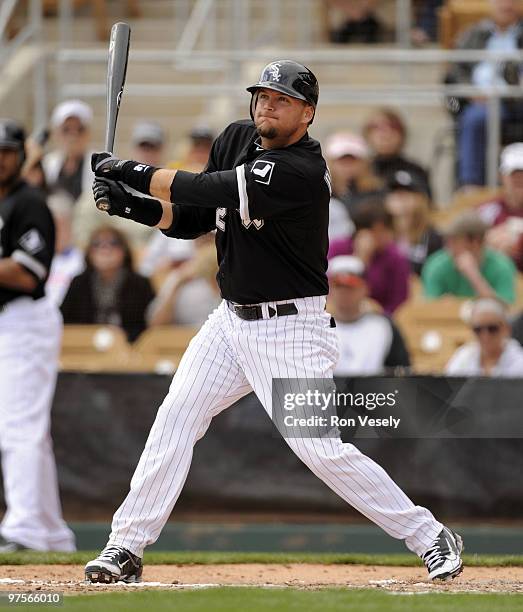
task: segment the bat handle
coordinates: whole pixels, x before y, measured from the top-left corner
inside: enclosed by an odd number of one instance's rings
[[[104,198],[99,198],[101,199],[96,200],[96,207],[101,211],[105,212],[109,212],[111,208],[111,206],[108,200]]]
[[[110,202],[106,198],[101,197],[95,201],[96,206],[100,211],[105,212],[109,212],[111,208]],[[108,152],[112,153],[113,148],[114,140],[112,141],[108,138],[106,138],[105,149]]]

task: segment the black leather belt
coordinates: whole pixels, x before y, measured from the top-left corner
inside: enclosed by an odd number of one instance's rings
[[[249,305],[251,306],[238,305],[228,301],[226,302],[230,310],[234,312],[238,317],[244,320],[255,320],[264,319],[262,305]],[[298,309],[294,303],[288,303],[284,304],[277,304],[276,307],[268,306],[269,319],[277,315],[278,317],[298,314]]]

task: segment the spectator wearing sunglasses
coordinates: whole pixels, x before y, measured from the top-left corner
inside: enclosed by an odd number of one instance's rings
[[[505,306],[499,301],[489,298],[482,298],[475,302],[471,311],[470,326],[475,335],[476,340],[459,348],[451,358],[446,367],[446,374],[452,376],[523,377],[523,349],[517,341],[510,337],[510,327]]]
[[[145,311],[154,297],[154,292],[148,279],[134,272],[130,247],[124,234],[112,226],[103,226],[92,232],[86,251],[86,270],[74,278],[62,305],[62,312],[65,324],[102,324],[115,325],[123,328],[130,342],[134,341],[146,327]]]
[[[61,103],[54,109],[51,119],[52,137],[57,149],[50,152],[43,157],[42,164],[48,189],[52,191],[62,191],[68,193],[75,203],[85,193],[90,193],[92,183],[94,179],[90,166],[91,148],[91,126],[93,118],[93,112],[90,106],[79,100],[68,100]]]

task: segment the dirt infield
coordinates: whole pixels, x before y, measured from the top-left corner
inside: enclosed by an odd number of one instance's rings
[[[143,582],[137,585],[90,585],[83,582],[83,567],[72,565],[46,565],[0,566],[0,590],[21,591],[59,591],[68,594],[149,588],[154,589],[185,589],[218,586],[273,586],[303,588],[340,587],[383,589],[398,592],[442,592],[523,593],[523,567],[480,567],[466,568],[461,576],[450,582],[438,583],[429,582],[424,568],[352,565],[288,564],[218,564],[214,565],[151,565],[144,567]]]

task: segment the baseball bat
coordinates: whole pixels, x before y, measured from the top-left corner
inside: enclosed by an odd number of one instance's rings
[[[115,136],[118,115],[121,102],[127,69],[130,40],[130,26],[123,22],[118,22],[113,25],[111,30],[108,59],[107,83],[106,121],[105,144],[105,151],[113,153]],[[110,203],[102,198],[96,201],[97,208],[103,211],[110,211]]]

